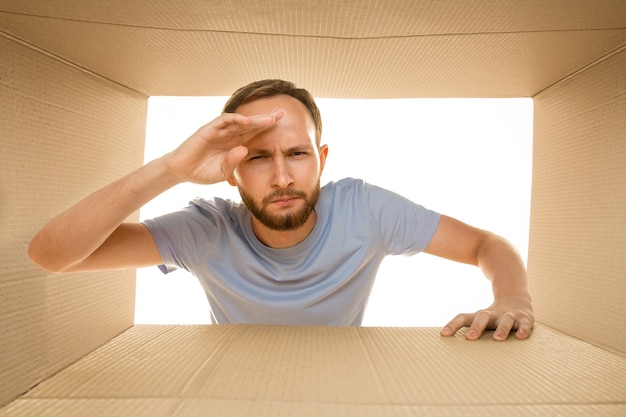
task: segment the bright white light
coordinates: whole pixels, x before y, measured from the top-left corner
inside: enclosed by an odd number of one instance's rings
[[[329,145],[329,153],[321,184],[348,176],[361,178],[399,193],[427,207],[457,218],[474,226],[493,231],[509,239],[520,251],[525,261],[527,256],[532,158],[532,119],[533,105],[531,99],[416,99],[382,100],[318,99],[324,123],[322,142]],[[490,284],[476,268],[421,254],[414,257],[389,257],[382,265],[367,309],[364,326],[442,326],[459,312],[471,312],[489,305],[492,300]],[[156,267],[138,270],[135,323],[190,324],[209,323],[209,308],[202,289],[196,279],[185,272],[163,275]],[[226,97],[150,97],[146,144],[146,162],[173,149],[197,129],[220,113]],[[142,209],[141,218],[148,218],[183,207],[192,197],[217,195],[239,200],[237,189],[225,184],[202,186],[187,184],[177,187],[158,197]]]

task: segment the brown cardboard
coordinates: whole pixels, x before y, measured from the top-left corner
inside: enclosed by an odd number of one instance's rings
[[[109,79],[147,95],[230,95],[235,89],[252,80],[273,77],[288,79],[305,86],[318,97],[353,97],[376,98],[407,97],[530,97],[626,41],[626,4],[621,0],[571,0],[565,5],[561,2],[502,0],[485,2],[424,0],[420,1],[343,1],[339,3],[311,0],[296,3],[248,0],[218,2],[137,0],[128,5],[128,1],[69,0],[16,2],[12,0],[0,0],[0,28]]]
[[[516,415],[551,416],[558,412],[576,415],[595,413],[618,415],[626,410],[626,359],[540,326],[529,341],[511,340],[496,342],[487,337],[475,342],[466,341],[462,336],[440,338],[437,329],[225,325],[203,326],[145,326],[136,326],[38,386],[0,412],[0,416],[65,415],[133,415],[137,416],[314,415],[394,416],[417,415]],[[53,410],[46,414],[36,414],[44,410]]]
[[[143,143],[139,140],[145,132],[146,97],[87,73],[6,37],[0,36],[0,136],[1,140],[0,177],[2,181],[0,191],[0,394],[0,405],[4,405],[37,383],[60,370],[133,325],[135,271],[120,271],[62,276],[52,276],[40,270],[27,259],[26,248],[34,233],[49,218],[72,202],[143,163]]]
[[[0,410],[3,415],[243,415],[490,415],[624,415],[624,388],[622,371],[626,345],[623,330],[625,282],[624,102],[626,3],[622,0],[547,2],[543,0],[453,1],[319,1],[286,2],[242,0],[229,2],[90,0],[26,1],[0,0],[0,222],[0,407],[46,380],[30,393]],[[270,77],[289,78],[321,97],[535,97],[536,123],[529,273],[539,321],[586,342],[541,328],[529,343],[471,344],[442,341],[433,330],[413,330],[417,336],[403,336],[407,330],[310,329],[287,332],[171,328],[133,329],[52,379],[46,379],[133,325],[134,271],[59,276],[44,273],[29,262],[25,252],[28,241],[47,219],[85,194],[141,165],[148,95],[226,95],[251,80]],[[252,384],[247,398],[237,398],[205,377],[213,372],[230,383],[229,367],[215,361],[221,357],[237,369],[250,346],[262,348],[269,333],[276,337],[249,367],[255,372],[239,374],[237,382],[264,381],[264,372],[283,378],[270,387]],[[175,343],[166,335],[175,334],[190,344],[187,351],[167,352]],[[119,358],[127,373],[108,372]],[[417,360],[412,344],[436,366]],[[407,389],[407,382],[422,382],[417,393]],[[619,356],[588,346],[587,342],[618,352]],[[414,381],[406,373],[411,369],[426,379]],[[285,375],[283,354],[295,371]],[[228,356],[227,340],[241,356]],[[509,377],[491,378],[494,367]],[[515,346],[505,360],[499,349]],[[146,399],[142,386],[156,390]],[[153,365],[159,354],[166,365]],[[145,361],[142,348],[152,355]]]
[[[626,316],[626,237],[626,47],[574,77],[564,81],[535,97],[533,185],[529,247],[529,271],[536,312],[543,322],[574,336],[626,354],[626,333],[618,328]]]

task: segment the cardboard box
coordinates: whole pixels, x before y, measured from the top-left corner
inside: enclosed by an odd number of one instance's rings
[[[259,416],[294,415],[397,416],[421,415],[448,416],[526,415],[531,416],[578,415],[624,415],[624,384],[626,359],[540,326],[531,339],[523,343],[513,340],[497,343],[487,338],[468,343],[462,336],[442,339],[435,328],[395,328],[225,325],[203,326],[156,326],[138,325],[41,384],[0,412],[0,416],[24,417],[38,415],[86,416],[135,415],[179,417],[244,415]]]
[[[626,314],[626,107],[626,2],[619,0],[552,2],[542,1],[347,1],[335,4],[314,0],[292,3],[267,1],[204,2],[60,0],[53,2],[0,0],[0,222],[0,407],[0,415],[156,415],[239,414],[454,415],[491,414],[542,415],[623,415],[626,402],[626,333],[620,327]],[[28,260],[25,245],[47,219],[92,190],[141,165],[148,96],[154,95],[227,95],[248,81],[270,77],[287,78],[310,89],[317,97],[533,97],[535,104],[533,183],[528,267],[539,327],[530,341],[462,343],[456,338],[444,341],[429,329],[343,329],[246,327],[133,327],[134,271],[59,276],[43,273]],[[223,387],[210,385],[210,372],[218,372]],[[189,350],[177,344],[175,334],[190,342]],[[267,346],[249,359],[248,348]],[[240,360],[246,361],[251,373],[242,371]],[[142,389],[131,389],[136,380]]]

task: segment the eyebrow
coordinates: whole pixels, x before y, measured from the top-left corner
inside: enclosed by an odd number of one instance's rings
[[[308,151],[314,150],[314,146],[310,145],[296,145],[286,149],[283,153],[287,154],[295,152]],[[249,148],[249,155],[270,155],[274,152],[266,148]]]

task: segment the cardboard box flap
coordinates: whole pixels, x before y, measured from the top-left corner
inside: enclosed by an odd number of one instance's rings
[[[526,97],[531,96],[626,42],[626,3],[620,0],[570,1],[565,8],[561,3],[536,0],[522,3],[513,0],[484,2],[459,1],[377,2],[348,1],[335,4],[315,0],[293,3],[243,0],[227,2],[166,1],[106,2],[63,0],[53,2],[19,2],[0,0],[0,29],[81,67],[147,95],[229,95],[238,87],[256,79],[285,78],[306,86],[318,97],[390,98],[395,97]]]
[[[493,417],[511,416],[520,417],[552,417],[557,416],[580,417],[598,416],[621,417],[626,414],[626,404],[597,404],[569,405],[563,404],[464,406],[410,406],[395,404],[384,405],[284,402],[248,400],[198,399],[143,399],[94,399],[38,400],[17,400],[10,406],[10,417],[58,417],[86,417],[224,417],[239,416],[262,417],[315,417],[326,416],[359,417]]]
[[[488,337],[470,343],[460,335],[450,338],[439,337],[437,329],[223,325],[208,326],[135,326],[122,335],[38,386],[3,410],[6,414],[20,406],[24,409],[55,400],[65,402],[64,412],[76,407],[88,407],[80,401],[90,400],[93,407],[113,400],[138,404],[146,398],[155,398],[166,409],[173,410],[173,403],[165,401],[177,399],[176,412],[164,412],[160,415],[194,415],[192,410],[220,408],[243,411],[247,409],[307,411],[360,410],[367,415],[385,415],[377,412],[384,410],[392,415],[400,415],[408,409],[435,409],[442,406],[462,414],[478,408],[485,410],[535,410],[532,415],[553,412],[560,406],[569,411],[588,410],[592,407],[626,410],[626,393],[623,382],[626,378],[626,359],[540,326],[528,341],[495,342]]]

